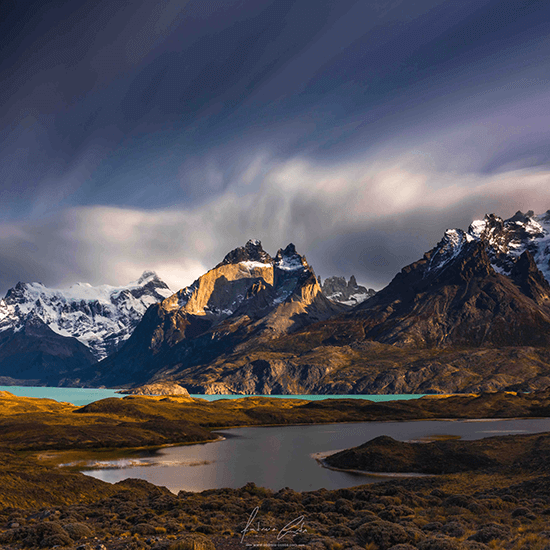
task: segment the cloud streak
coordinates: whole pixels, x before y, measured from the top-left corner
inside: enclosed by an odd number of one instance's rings
[[[465,227],[475,218],[493,211],[505,216],[550,202],[550,170],[517,170],[493,174],[461,175],[444,173],[422,163],[415,156],[405,155],[392,162],[356,162],[329,168],[316,166],[306,159],[297,158],[278,163],[272,160],[270,169],[259,177],[252,192],[248,192],[249,178],[238,179],[216,198],[189,209],[181,207],[151,210],[98,206],[71,208],[58,215],[35,222],[3,224],[0,240],[0,263],[14,267],[6,273],[2,282],[5,288],[20,279],[39,280],[51,286],[67,285],[79,280],[95,283],[123,284],[138,277],[144,269],[156,269],[174,290],[189,284],[202,273],[217,264],[230,249],[243,244],[250,238],[259,238],[270,253],[293,241],[321,276],[356,274],[360,281],[377,288],[386,284],[401,267],[417,259],[436,243],[449,225]],[[259,159],[252,159],[249,166],[243,166],[243,174],[257,174]],[[25,269],[21,270],[22,250],[25,254]]]

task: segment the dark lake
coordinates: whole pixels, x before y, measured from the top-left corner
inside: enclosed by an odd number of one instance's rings
[[[224,436],[225,440],[204,444],[169,447],[143,458],[94,463],[101,468],[83,472],[111,483],[128,478],[140,478],[160,486],[164,486],[176,493],[180,490],[193,491],[227,487],[238,488],[252,481],[257,485],[276,490],[286,487],[299,491],[342,488],[380,481],[379,477],[333,471],[319,465],[313,455],[359,445],[380,435],[388,435],[400,441],[418,440],[436,435],[453,435],[469,440],[499,435],[550,432],[550,418],[532,419],[453,421],[374,422],[305,426],[239,428],[216,432]]]

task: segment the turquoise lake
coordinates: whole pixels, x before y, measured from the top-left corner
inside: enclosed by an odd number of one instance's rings
[[[6,391],[18,396],[29,397],[46,398],[53,399],[60,402],[68,402],[78,406],[82,406],[98,400],[110,397],[124,397],[124,395],[116,393],[117,389],[73,388],[9,386],[0,386],[0,391]],[[378,402],[408,399],[415,399],[423,396],[425,394],[396,394],[394,395],[268,395],[262,397],[296,398],[296,399],[319,400],[335,398],[366,399]],[[234,399],[246,397],[259,397],[248,395],[210,395],[192,394],[192,397],[201,398],[210,401],[222,399]]]

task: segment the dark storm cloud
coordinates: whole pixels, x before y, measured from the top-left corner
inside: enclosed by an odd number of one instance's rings
[[[544,2],[441,1],[372,3],[347,0],[340,2],[261,0],[214,2],[139,2],[128,4],[98,2],[21,5],[11,13],[2,26],[11,39],[3,47],[2,79],[3,83],[1,133],[3,151],[0,174],[10,204],[3,207],[13,214],[29,213],[29,203],[38,202],[37,213],[62,205],[96,203],[142,206],[147,199],[151,207],[184,202],[196,196],[189,178],[181,177],[180,164],[209,148],[237,139],[245,148],[263,143],[284,158],[301,150],[323,157],[347,154],[396,131],[390,116],[402,111],[401,130],[408,125],[406,119],[425,112],[426,101],[439,101],[453,75],[467,67],[468,79],[462,79],[462,88],[475,88],[477,79],[487,83],[499,78],[495,66],[515,72],[528,59],[532,66],[544,62],[520,52],[548,30],[547,8]],[[81,157],[97,156],[92,172],[79,175]],[[52,179],[61,182],[58,195],[46,201]],[[492,57],[493,70],[487,71],[482,62]],[[164,192],[155,192],[161,180]]]

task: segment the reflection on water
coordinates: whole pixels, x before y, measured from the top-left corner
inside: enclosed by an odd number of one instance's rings
[[[400,441],[423,440],[430,437],[457,436],[465,440],[479,439],[494,434],[506,434],[533,433],[550,431],[550,419],[521,419],[523,420],[453,421],[379,422],[305,426],[296,426],[253,428],[240,428],[219,432],[225,439],[209,443],[165,448],[154,454],[129,464],[111,460],[107,468],[84,472],[99,479],[113,483],[130,477],[144,479],[154,484],[164,486],[176,493],[180,490],[195,491],[226,487],[238,488],[251,481],[257,484],[274,490],[289,487],[297,491],[343,488],[381,480],[363,475],[330,470],[319,466],[314,457],[314,453],[325,453],[359,445],[380,435],[388,435]]]
[[[156,457],[148,457],[150,458],[134,459],[102,460],[76,461],[58,465],[64,467],[83,467],[95,470],[115,470],[139,467],[158,466],[166,467],[185,466],[202,466],[212,463],[205,460],[187,460],[183,459],[167,460]]]

